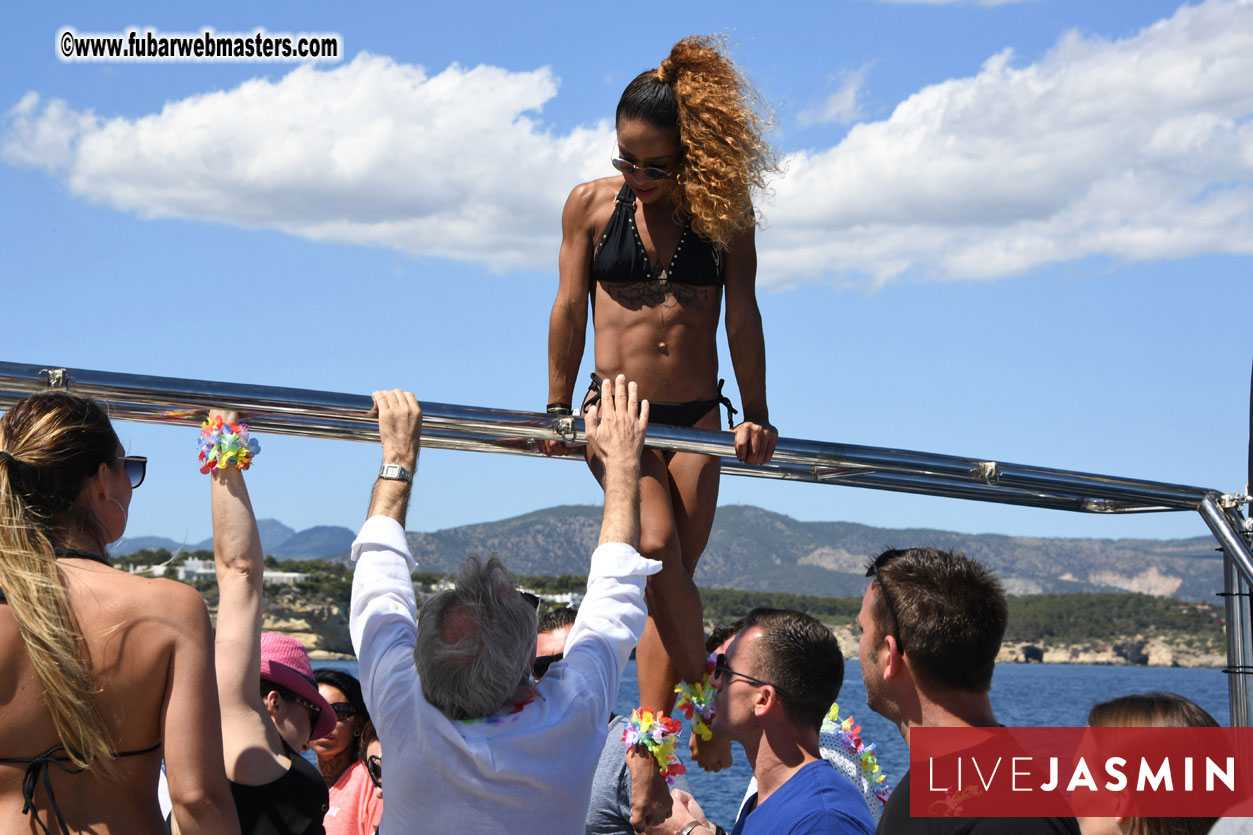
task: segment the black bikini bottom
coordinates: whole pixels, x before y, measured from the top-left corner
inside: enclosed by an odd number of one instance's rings
[[[720,378],[717,388],[718,392],[716,398],[674,403],[653,401],[649,400],[649,422],[653,424],[683,427],[692,427],[711,411],[721,405],[726,407],[728,414],[728,429],[734,429],[734,416],[737,412],[732,403],[722,392],[725,380]],[[591,384],[582,406],[584,413],[588,407],[599,403],[601,399],[600,380],[594,371],[591,375]]]

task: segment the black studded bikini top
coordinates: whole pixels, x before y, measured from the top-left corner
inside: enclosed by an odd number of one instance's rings
[[[655,274],[635,225],[635,199],[629,185],[624,184],[615,200],[615,208],[598,243],[591,267],[591,277],[594,281],[619,284],[653,280],[700,286],[717,286],[723,283],[721,253],[714,245],[691,230],[690,222],[686,223],[668,266]]]

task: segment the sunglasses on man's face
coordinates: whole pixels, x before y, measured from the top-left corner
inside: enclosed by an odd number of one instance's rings
[[[552,664],[563,659],[563,654],[558,654],[539,656],[534,661],[532,670],[534,678],[538,680],[544,676]]]
[[[366,767],[371,780],[376,788],[382,790],[382,760],[380,755],[369,755],[366,760]]]
[[[338,721],[345,721],[355,716],[357,712],[355,707],[349,703],[339,702],[334,702],[331,706],[336,716]]]
[[[670,178],[672,174],[664,169],[652,166],[640,166],[621,158],[611,158],[611,165],[617,170],[623,174],[628,176],[636,172],[641,173],[648,178],[654,180],[658,180]]]
[[[120,460],[123,464],[124,469],[133,490],[142,484],[146,474],[146,468],[147,458],[144,456],[120,456],[114,460]]]
[[[715,665],[711,678],[716,679],[721,679],[725,676],[733,676],[741,678],[762,686],[769,686],[774,687],[777,692],[781,694],[786,695],[785,691],[773,683],[763,680],[735,671],[730,668],[725,654],[719,653],[715,659]]]

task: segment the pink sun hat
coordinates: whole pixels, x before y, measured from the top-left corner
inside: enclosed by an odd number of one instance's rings
[[[318,739],[327,736],[334,731],[337,720],[330,703],[319,693],[310,662],[304,646],[294,638],[274,633],[262,633],[260,641],[261,658],[260,665],[260,679],[285,688],[320,709],[309,739]]]

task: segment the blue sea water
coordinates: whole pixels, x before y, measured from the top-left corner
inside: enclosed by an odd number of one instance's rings
[[[1126,694],[1162,690],[1179,693],[1199,704],[1224,725],[1230,723],[1226,676],[1218,669],[1202,669],[1022,664],[1004,664],[997,667],[990,696],[998,721],[1011,726],[1083,726],[1092,704]],[[892,786],[908,767],[908,751],[896,727],[866,708],[865,691],[857,661],[848,662],[839,700],[842,716],[853,715],[867,744],[874,743],[879,753],[879,760]],[[740,746],[735,746],[733,767],[713,775],[694,767],[688,771],[693,793],[710,819],[730,829],[751,774]],[[632,660],[624,674],[615,711],[628,714],[637,704],[637,684],[635,666]],[[315,667],[336,667],[357,674],[356,660],[315,662]]]

